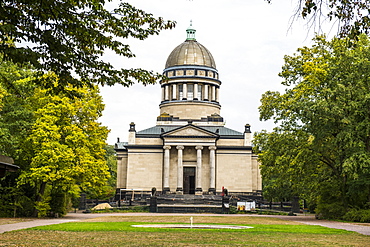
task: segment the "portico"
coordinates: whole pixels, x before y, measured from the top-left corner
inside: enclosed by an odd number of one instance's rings
[[[188,144],[187,147],[196,149],[196,166],[192,165],[189,165],[189,160],[187,163],[186,168],[193,167],[196,175],[195,186],[195,192],[199,192],[202,193],[204,189],[202,183],[202,179],[208,180],[209,185],[207,189],[210,193],[215,191],[215,154],[216,146],[204,146],[210,150],[208,163],[203,161],[203,151],[204,147],[199,145],[193,146]],[[184,174],[183,155],[184,145],[176,145],[177,153],[177,176],[176,180],[177,182],[176,191],[180,193],[184,191],[184,178]],[[164,176],[163,183],[164,191],[171,191],[170,186],[170,175],[169,177],[170,169],[170,159],[171,161],[170,153],[171,145],[164,145]],[[202,175],[202,171],[206,166],[209,170],[209,178],[205,179]],[[188,185],[186,185],[192,187],[194,186]]]
[[[186,187],[195,187],[194,193],[201,193],[204,191],[215,192],[215,178],[216,142],[219,137],[217,134],[203,130],[190,124],[184,127],[181,127],[162,135],[164,143],[163,150],[164,148],[164,169],[163,186],[165,191],[171,191],[170,184],[174,184],[176,180],[176,190],[179,194],[184,192],[184,183],[195,183],[193,184],[186,184]],[[184,180],[184,168],[193,168],[193,172],[195,175],[194,181],[193,179]],[[170,164],[176,165],[176,177],[170,177]],[[170,152],[171,148],[176,152]],[[185,169],[188,172],[192,169]],[[173,181],[169,182],[171,178]]]

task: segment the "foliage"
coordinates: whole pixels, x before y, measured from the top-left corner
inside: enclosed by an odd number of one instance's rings
[[[285,64],[280,76],[285,80],[281,83],[287,87],[284,93],[267,91],[261,98],[260,115],[261,120],[273,119],[280,125],[271,133],[263,132],[256,134],[254,143],[256,151],[260,151],[261,172],[270,187],[273,180],[281,188],[288,185],[292,189],[292,193],[306,199],[312,204],[317,204],[318,208],[324,209],[324,204],[333,204],[345,210],[338,210],[343,213],[351,206],[363,207],[369,199],[370,191],[369,180],[370,172],[369,168],[370,148],[370,92],[370,42],[367,36],[361,35],[354,46],[349,46],[350,39],[340,39],[336,38],[327,42],[324,36],[318,36],[314,39],[315,43],[311,48],[305,47],[299,49],[297,54],[285,57]],[[329,210],[321,210],[325,217],[339,216],[330,214]]]
[[[116,152],[113,145],[106,145],[104,149],[105,149],[105,157],[106,163],[108,167],[110,175],[108,182],[109,186],[113,187],[114,188],[116,187],[117,171],[117,165]]]
[[[359,209],[361,210],[355,209],[353,209],[349,211],[343,216],[343,220],[354,222],[369,223],[370,223],[370,209]]]
[[[370,30],[370,19],[369,15],[370,11],[370,0],[298,0],[296,10],[296,19],[300,16],[307,20],[309,26],[313,26],[317,25],[321,27],[322,23],[328,20],[333,21],[338,23],[338,33],[340,37],[348,37],[352,39],[356,39],[360,33],[369,34]],[[265,0],[270,3],[274,1],[271,0]]]
[[[52,71],[57,74],[59,81],[58,87],[47,86],[59,90],[71,83],[76,86],[95,83],[103,85],[111,85],[119,83],[127,87],[136,81],[146,84],[154,83],[161,75],[138,68],[136,69],[131,68],[116,69],[108,62],[102,60],[101,58],[106,50],[110,50],[119,55],[130,58],[135,56],[128,45],[122,41],[133,38],[143,40],[152,35],[158,34],[162,30],[175,27],[175,22],[163,20],[136,8],[127,3],[121,2],[118,7],[109,11],[105,6],[111,0],[81,0],[75,1],[33,0],[29,1],[17,0],[3,0],[0,5],[0,53],[4,55],[4,59],[20,64],[30,64],[39,71]],[[77,74],[77,79],[73,77]],[[41,81],[40,83],[51,81]]]
[[[96,121],[101,115],[103,108],[102,100],[98,93],[97,87],[75,88],[71,86],[65,89],[79,94],[80,98],[71,98],[62,93],[55,95],[49,93],[49,89],[36,88],[34,94],[30,100],[34,109],[35,121],[25,143],[32,148],[31,153],[32,157],[29,168],[23,170],[19,180],[20,185],[28,184],[37,189],[36,209],[50,210],[54,213],[64,214],[65,210],[61,208],[48,208],[50,202],[58,199],[65,194],[72,195],[94,187],[97,192],[104,186],[109,175],[107,169],[104,158],[104,148],[108,130]],[[53,72],[43,76],[42,80],[50,80],[54,84],[58,84],[58,78]],[[58,202],[64,205],[65,199]],[[45,198],[51,198],[45,203]]]
[[[109,173],[106,159],[105,142],[108,130],[96,121],[102,114],[104,106],[96,86],[76,88],[70,85],[65,87],[65,91],[57,93],[53,88],[45,88],[33,83],[34,73],[27,67],[20,67],[10,62],[1,61],[0,72],[0,86],[5,92],[2,98],[2,107],[0,111],[0,153],[14,158],[15,162],[21,169],[16,173],[9,173],[0,180],[1,202],[2,214],[10,216],[31,216],[34,206],[39,216],[50,215],[63,215],[71,205],[71,200],[79,196],[80,191],[94,190],[97,197],[106,190]],[[59,87],[59,78],[53,73],[47,73],[39,79],[42,83]],[[71,94],[79,97],[70,97]],[[111,168],[113,174],[114,164]],[[110,185],[109,191],[113,190]]]
[[[33,115],[30,106],[29,98],[32,94],[35,85],[32,82],[33,73],[27,66],[23,67],[18,66],[10,62],[4,61],[0,60],[0,89],[3,90],[1,96],[2,100],[0,110],[0,153],[14,158],[16,164],[21,167],[21,170],[28,167],[29,161],[28,151],[30,147],[24,145],[24,141],[29,133],[34,121]],[[0,179],[0,186],[1,216],[23,216],[30,215],[33,209],[32,189],[25,187],[18,187],[16,181],[20,171],[13,173],[7,173],[5,177]]]
[[[19,153],[16,149],[21,145],[30,129],[33,122],[32,110],[26,105],[29,105],[28,99],[31,95],[33,91],[34,85],[32,82],[32,78],[33,74],[28,67],[20,67],[10,62],[2,61],[0,56],[0,92],[0,114],[1,118],[0,125],[0,151],[2,154],[10,156],[18,160],[18,165],[22,165],[19,161],[19,159],[24,159],[27,157],[20,157]],[[2,99],[2,105],[1,102],[1,97]]]

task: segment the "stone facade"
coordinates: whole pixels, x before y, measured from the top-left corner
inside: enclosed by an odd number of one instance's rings
[[[122,189],[150,191],[154,188],[163,193],[195,194],[218,193],[227,188],[230,193],[260,193],[262,189],[262,182],[257,157],[252,151],[250,126],[246,124],[244,133],[227,128],[220,114],[219,91],[221,84],[215,62],[210,52],[195,40],[195,31],[191,26],[187,31],[188,35],[187,40],[175,48],[169,56],[163,73],[169,78],[161,83],[162,100],[159,106],[160,110],[156,126],[137,132],[134,123],[130,124],[128,142],[118,142],[115,147],[118,161],[117,174],[117,188]]]

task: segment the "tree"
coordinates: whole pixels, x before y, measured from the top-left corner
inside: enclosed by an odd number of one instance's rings
[[[58,75],[59,81],[58,87],[50,87],[59,90],[71,83],[76,86],[82,86],[86,83],[90,84],[111,85],[119,83],[127,87],[136,81],[146,84],[153,83],[162,76],[151,71],[131,68],[116,69],[108,62],[102,61],[101,57],[107,49],[113,51],[119,55],[127,57],[135,57],[134,53],[130,50],[130,46],[124,43],[124,39],[134,38],[142,40],[165,29],[170,29],[175,26],[175,22],[163,20],[136,8],[127,3],[120,3],[118,8],[110,11],[105,8],[106,0],[80,0],[76,1],[34,0],[27,1],[19,0],[5,0],[0,2],[0,52],[5,59],[19,64],[30,64],[39,71],[52,71]]]
[[[291,56],[285,56],[285,63],[280,76],[285,80],[281,83],[287,87],[283,94],[269,91],[262,95],[260,110],[260,118],[264,120],[273,119],[280,125],[271,133],[260,133],[256,135],[256,149],[261,151],[262,173],[267,179],[273,175],[282,181],[286,175],[295,187],[307,193],[304,188],[311,184],[315,190],[307,192],[313,203],[317,203],[317,211],[328,217],[340,217],[351,207],[364,208],[370,200],[370,93],[370,41],[366,35],[360,35],[354,46],[349,46],[350,38],[342,39],[336,38],[327,42],[324,36],[318,36],[314,39],[315,43],[312,47],[305,47],[298,49],[298,53]],[[300,192],[293,188],[294,193]]]
[[[31,160],[30,166],[22,171],[19,180],[20,185],[28,184],[36,189],[36,213],[40,216],[52,213],[62,214],[66,213],[66,205],[71,197],[93,187],[97,191],[106,185],[107,178],[109,177],[108,168],[105,161],[105,142],[108,132],[107,128],[100,125],[97,120],[101,115],[103,108],[102,100],[98,93],[97,87],[87,87],[77,88],[70,86],[65,90],[74,91],[81,97],[70,98],[63,93],[56,95],[50,94],[50,90],[37,87],[31,99],[35,120],[30,133],[25,142],[31,148],[30,152]],[[51,84],[58,85],[58,78],[53,72],[43,76],[42,80],[49,80]]]
[[[370,19],[369,15],[370,11],[370,0],[297,0],[296,15],[293,17],[297,19],[300,16],[305,19],[306,19],[309,26],[314,26],[318,25],[320,27],[323,22],[328,20],[333,21],[338,23],[338,33],[340,37],[345,37],[347,36],[352,39],[356,39],[360,33],[370,34]],[[271,4],[272,0],[265,0]]]
[[[109,199],[113,197],[116,191],[117,171],[117,164],[116,153],[114,149],[114,146],[110,145],[106,145],[104,148],[105,152],[104,158],[109,174],[109,176],[107,180],[105,185],[96,189],[95,187],[91,187],[86,190],[83,191],[88,199],[96,199],[105,200]]]
[[[34,122],[34,116],[29,100],[35,88],[35,84],[31,82],[34,74],[28,67],[21,67],[9,62],[4,61],[0,59],[0,88],[2,88],[2,106],[0,109],[0,153],[10,156],[15,159],[15,164],[22,168],[15,173],[7,173],[5,177],[0,180],[1,217],[18,216],[30,216],[33,209],[33,197],[34,193],[33,189],[27,186],[17,186],[17,179],[21,171],[28,168],[30,162],[29,147],[25,143]]]

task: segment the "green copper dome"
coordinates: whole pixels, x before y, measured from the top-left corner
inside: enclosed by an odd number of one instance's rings
[[[195,40],[195,34],[196,30],[191,25],[187,30],[187,39],[181,44],[174,49],[169,56],[166,63],[165,68],[176,66],[187,65],[196,65],[210,67],[216,69],[216,65],[213,57],[209,50],[201,44]]]

